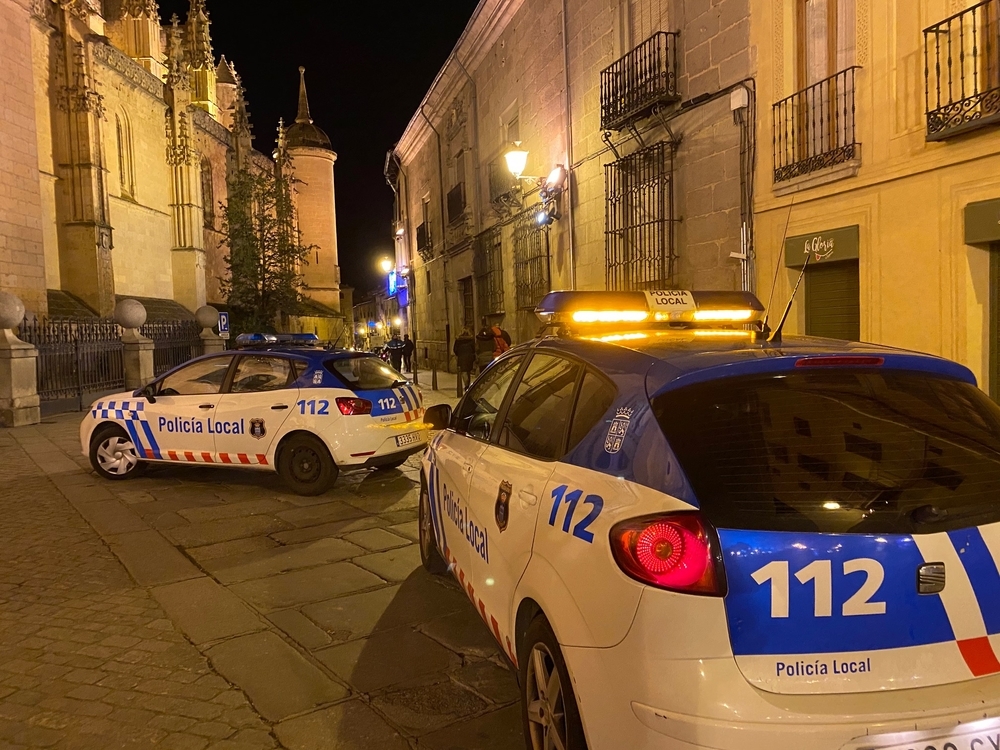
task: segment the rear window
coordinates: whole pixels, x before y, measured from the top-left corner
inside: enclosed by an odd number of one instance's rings
[[[324,366],[330,373],[334,375],[348,388],[352,390],[375,390],[392,388],[396,384],[405,382],[404,378],[389,365],[377,357],[371,356],[349,357],[325,360]]]
[[[820,532],[887,533],[933,533],[1000,521],[1000,408],[973,385],[923,374],[886,370],[834,370],[714,380],[669,392],[653,399],[654,413],[691,484],[708,520],[719,528]]]

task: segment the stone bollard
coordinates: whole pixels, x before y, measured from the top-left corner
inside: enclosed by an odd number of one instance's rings
[[[438,384],[437,369],[436,365],[432,365],[432,388],[433,392],[438,390]]]
[[[197,322],[203,329],[200,335],[203,347],[203,354],[208,354],[225,351],[226,343],[221,337],[214,333],[213,329],[218,323],[219,317],[219,313],[217,309],[210,305],[206,305],[199,308],[195,313],[195,317]]]
[[[114,313],[114,319],[124,330],[121,338],[124,348],[125,389],[140,389],[154,379],[153,341],[141,335],[138,330],[146,320],[147,315],[144,306],[139,301],[132,299],[124,299],[117,304]]]
[[[12,329],[18,326],[24,318],[24,307],[19,297],[0,291],[0,426],[9,427],[37,424],[40,420],[40,409],[37,388],[37,351],[36,347],[17,338]]]

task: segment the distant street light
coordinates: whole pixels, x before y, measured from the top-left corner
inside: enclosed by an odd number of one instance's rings
[[[380,262],[380,266],[381,270],[385,273],[389,273],[393,269],[394,265],[393,261],[388,258],[383,258]]]

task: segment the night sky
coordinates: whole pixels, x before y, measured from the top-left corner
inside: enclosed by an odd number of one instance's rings
[[[316,125],[327,133],[338,156],[335,168],[339,257],[344,283],[356,287],[356,297],[382,281],[375,262],[393,251],[391,230],[393,195],[382,175],[386,151],[398,140],[433,79],[457,41],[476,6],[475,0],[386,0],[351,3],[347,13],[341,2],[294,0],[259,5],[240,0],[207,0],[214,52],[233,63],[245,86],[256,148],[270,155],[279,116],[291,125],[297,112],[298,65],[305,65],[311,113]],[[159,0],[164,23],[176,12],[183,23],[189,0]]]

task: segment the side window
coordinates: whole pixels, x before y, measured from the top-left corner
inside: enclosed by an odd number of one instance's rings
[[[584,376],[574,410],[567,447],[567,451],[572,450],[597,424],[605,415],[615,400],[616,390],[614,386],[604,378],[589,369]]]
[[[166,377],[160,384],[157,395],[164,396],[187,395],[210,395],[219,393],[225,380],[233,355],[229,355],[201,360],[189,365]]]
[[[515,451],[544,459],[556,459],[562,454],[563,442],[573,409],[574,397],[582,365],[562,358],[546,354],[535,354],[526,369],[509,408],[500,437],[499,444]]]
[[[289,360],[280,357],[243,355],[237,361],[236,369],[231,388],[231,393],[243,393],[268,391],[286,388],[290,382],[291,370],[291,364]]]
[[[523,355],[517,355],[503,360],[492,366],[475,382],[458,407],[452,421],[452,428],[471,437],[482,440],[489,440],[499,410],[506,394],[523,360]]]

